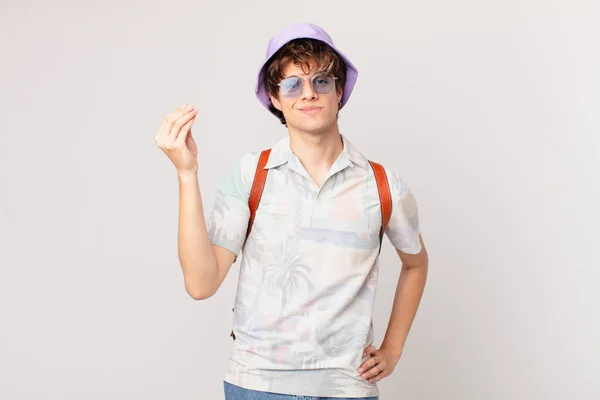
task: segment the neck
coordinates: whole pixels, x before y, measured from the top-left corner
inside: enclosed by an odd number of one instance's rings
[[[303,132],[294,132],[290,129],[290,146],[292,150],[307,170],[312,169],[325,169],[328,171],[343,150],[343,144],[341,138],[340,133],[337,129],[326,132],[316,134]]]
[[[343,149],[343,144],[337,124],[333,124],[332,129],[318,133],[314,133],[295,130],[290,128],[289,131],[291,149],[298,158],[306,170],[311,176],[316,183],[320,186],[322,182],[329,172],[332,165],[336,161]]]

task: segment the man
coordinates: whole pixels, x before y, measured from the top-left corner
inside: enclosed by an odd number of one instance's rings
[[[377,382],[392,373],[400,357],[426,282],[428,257],[419,229],[417,205],[411,189],[391,170],[385,169],[392,207],[386,234],[396,249],[402,265],[391,316],[383,342],[378,349],[373,345],[372,313],[379,268],[380,230],[383,221],[379,188],[370,163],[338,129],[338,112],[348,101],[357,77],[357,70],[341,52],[322,28],[312,24],[295,24],[284,29],[270,41],[265,62],[260,68],[256,89],[257,98],[287,127],[288,134],[272,148],[264,167],[259,166],[260,153],[246,153],[226,175],[218,191],[213,211],[206,224],[197,176],[197,149],[190,132],[197,112],[193,107],[183,108],[166,117],[154,140],[176,165],[180,182],[179,256],[187,292],[195,299],[206,299],[217,291],[238,255],[243,248],[234,311],[234,349],[224,383],[226,399],[325,399],[378,398]],[[259,205],[247,236],[251,216],[249,200],[258,167],[268,173]]]

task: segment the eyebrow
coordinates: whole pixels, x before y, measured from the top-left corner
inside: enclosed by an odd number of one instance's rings
[[[318,70],[313,74],[311,78],[318,75],[322,74],[326,74],[326,71],[324,70]],[[285,76],[281,79],[286,79],[292,77],[296,77],[300,78],[300,76],[298,75],[290,75],[286,77]]]

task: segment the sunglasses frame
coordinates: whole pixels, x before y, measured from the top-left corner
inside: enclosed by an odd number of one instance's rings
[[[335,82],[338,78],[331,74],[322,73],[318,73],[313,75],[310,79],[311,86],[314,91],[319,94],[326,94],[330,93],[335,87]],[[315,89],[314,84],[314,79],[321,76],[325,76],[332,77],[334,81],[333,89],[325,93],[320,93]],[[299,97],[303,93],[304,89],[304,81],[310,78],[303,78],[293,75],[284,79],[277,85],[280,89],[283,82],[291,78],[295,78],[299,79],[302,83],[302,87],[298,90],[298,94],[294,96],[290,96],[282,93],[283,96],[287,98],[292,98]]]

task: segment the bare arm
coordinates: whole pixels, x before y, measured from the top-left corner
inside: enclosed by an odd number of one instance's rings
[[[195,120],[198,110],[191,105],[184,105],[164,118],[160,127],[154,137],[155,142],[159,148],[165,152],[176,168],[178,174],[179,188],[179,200],[178,253],[180,262],[183,272],[186,291],[195,299],[204,299],[213,295],[219,288],[235,259],[235,255],[230,251],[220,247],[212,246],[209,240],[197,175],[198,167],[197,159],[198,151],[196,143],[192,136],[192,126]]]
[[[372,345],[365,349],[363,357],[370,354],[371,358],[364,362],[358,370],[363,379],[367,379],[371,383],[375,383],[392,373],[402,354],[405,342],[417,311],[424,289],[428,268],[428,256],[421,235],[418,236],[423,249],[417,254],[409,254],[396,249],[402,263],[402,267],[393,304],[391,315],[386,333],[380,349]]]
[[[409,254],[396,250],[402,262],[402,267],[398,282],[388,327],[381,347],[389,349],[394,357],[400,358],[406,340],[411,326],[416,315],[425,286],[428,270],[428,254],[422,239],[421,235],[418,236],[422,246],[421,252],[417,254]]]
[[[223,282],[235,259],[235,255],[230,251],[221,247],[210,245],[197,174],[193,171],[178,173],[179,193],[178,255],[183,272],[186,292],[193,298],[199,300],[208,298],[215,294]]]

